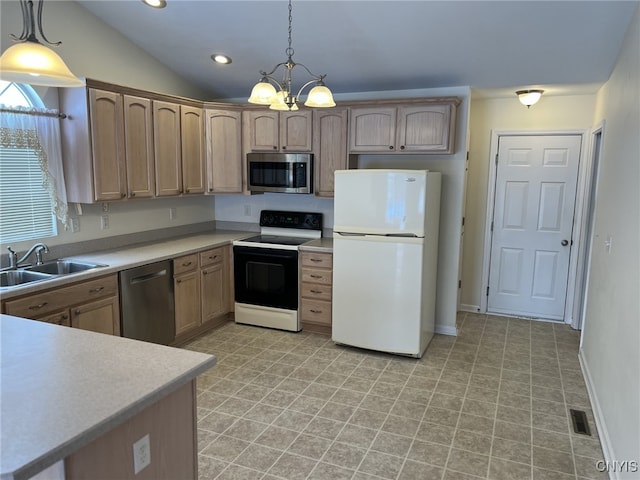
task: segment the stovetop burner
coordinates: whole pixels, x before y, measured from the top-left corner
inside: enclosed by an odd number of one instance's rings
[[[257,235],[243,240],[243,242],[259,243],[268,244],[293,245],[301,245],[309,241],[309,238],[299,237],[291,237],[275,235]]]

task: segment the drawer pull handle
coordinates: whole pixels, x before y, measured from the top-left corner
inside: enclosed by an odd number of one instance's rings
[[[188,261],[190,262],[186,262],[182,264],[183,267],[187,267],[191,265],[192,263],[192,261]]]
[[[89,290],[89,293],[98,293],[105,289],[104,288],[103,286],[100,286]]]
[[[310,277],[315,279],[319,279],[324,278],[322,277],[324,276],[320,275],[311,274]]]
[[[215,255],[207,257],[211,260],[216,260],[214,259],[218,258],[218,255]]]
[[[67,314],[63,314],[61,317],[62,320],[66,320],[68,319],[68,315]]]
[[[322,262],[322,259],[316,258],[310,258],[309,260],[313,262]]]
[[[36,305],[28,306],[29,310],[38,310],[44,307],[49,303],[47,302],[43,302],[43,303]]]
[[[322,291],[313,289],[309,291],[314,294],[319,294],[323,293]]]
[[[310,312],[316,314],[320,314],[323,312],[320,310],[311,309]]]
[[[182,280],[178,279],[177,278],[176,283],[180,284],[181,282],[182,284]]]
[[[207,271],[203,271],[202,273],[203,275],[207,275],[209,273]]]

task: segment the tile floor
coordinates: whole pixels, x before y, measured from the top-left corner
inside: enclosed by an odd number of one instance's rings
[[[509,479],[594,479],[607,478],[594,467],[602,453],[577,356],[579,333],[564,325],[463,313],[458,318],[459,337],[436,335],[422,360],[411,359],[334,345],[328,337],[301,332],[296,334],[229,323],[184,347],[217,355],[219,363],[198,379],[199,479],[244,479],[421,479]],[[593,437],[573,433],[568,408],[586,409]]]

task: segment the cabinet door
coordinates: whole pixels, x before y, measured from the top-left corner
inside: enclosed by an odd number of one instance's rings
[[[396,107],[374,107],[372,108],[352,108],[349,121],[350,125],[350,152],[384,152],[395,151],[396,129]]]
[[[243,165],[241,137],[241,113],[237,111],[215,110],[206,110],[206,119],[207,159],[208,193],[242,193],[243,183]]]
[[[181,105],[180,109],[181,111],[181,134],[183,193],[188,194],[202,194],[205,190],[205,166],[204,143],[204,129],[203,110],[200,108]]]
[[[228,291],[225,276],[225,267],[224,263],[218,263],[201,270],[201,288],[202,310],[202,321],[204,322],[226,313],[226,307],[228,303],[226,293]]]
[[[279,117],[279,138],[280,150],[284,151],[303,152],[310,152],[312,148],[312,110],[288,112],[280,112]]]
[[[423,106],[402,106],[398,108],[398,128],[397,145],[401,151],[408,151],[450,153],[453,146],[450,135],[451,105],[425,105]]]
[[[150,99],[132,96],[124,95],[123,99],[124,111],[124,138],[128,193],[129,198],[148,198],[155,196],[155,173],[153,139],[153,127],[152,104]]]
[[[316,196],[325,197],[332,197],[334,193],[334,171],[347,168],[348,159],[347,150],[347,123],[348,113],[347,109],[333,109],[327,110],[315,110],[313,119],[314,129],[313,141],[315,180],[314,192]]]
[[[71,326],[77,328],[119,336],[120,332],[119,305],[118,297],[115,296],[79,305],[71,308]]]
[[[124,135],[123,124],[123,103],[122,96],[116,93],[94,89],[89,89],[90,105],[90,123],[92,143],[91,147],[93,162],[94,197],[96,201],[116,200],[125,197],[126,175],[125,171],[123,139]]]
[[[157,101],[153,101],[153,110],[154,141],[156,186],[156,196],[162,196],[179,195],[182,191],[182,174],[180,116],[180,106],[172,103]]]
[[[184,274],[174,277],[175,310],[176,336],[177,336],[199,326],[201,323],[200,271],[193,272]]]
[[[257,111],[247,111],[248,121],[249,151],[278,151],[279,147],[279,116],[277,111],[261,110]]]

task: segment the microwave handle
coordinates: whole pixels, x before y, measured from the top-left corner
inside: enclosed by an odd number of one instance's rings
[[[294,162],[295,163],[291,163],[291,168],[288,169],[288,185],[292,186],[293,184],[294,186],[294,182],[296,167],[296,163]]]

